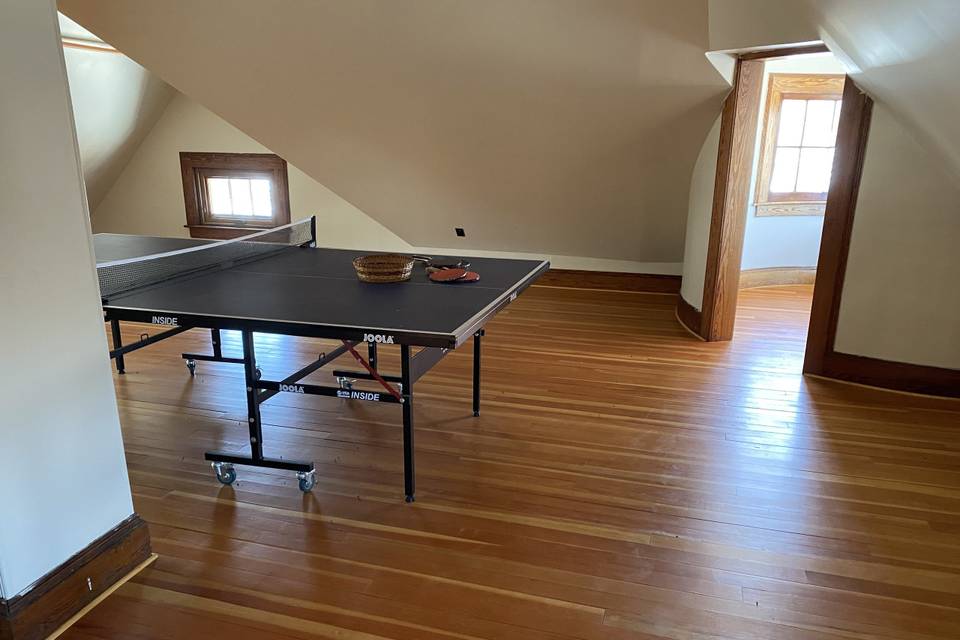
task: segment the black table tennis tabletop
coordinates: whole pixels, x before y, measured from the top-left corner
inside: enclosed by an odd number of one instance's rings
[[[249,329],[260,332],[317,337],[360,339],[370,335],[381,335],[388,343],[453,348],[459,346],[549,267],[549,262],[495,258],[469,258],[470,269],[481,274],[479,282],[446,284],[431,282],[424,267],[417,264],[409,282],[377,284],[360,282],[351,263],[355,257],[377,252],[309,247],[295,247],[274,256],[197,276],[111,297],[104,302],[104,308],[111,316],[122,320],[173,324],[226,329]],[[203,240],[96,234],[95,247],[98,263],[202,245],[209,242]]]
[[[260,405],[278,393],[286,392],[401,404],[403,411],[404,485],[407,502],[414,499],[412,385],[450,351],[472,338],[474,346],[473,414],[479,416],[481,339],[486,323],[549,268],[548,261],[474,257],[465,258],[480,276],[479,282],[446,284],[431,281],[422,263],[416,264],[410,281],[385,284],[361,283],[352,265],[353,258],[379,252],[315,247],[315,222],[309,225],[313,239],[308,245],[284,247],[264,257],[232,263],[104,296],[104,318],[111,323],[114,342],[111,357],[117,360],[118,373],[124,373],[123,355],[195,327],[211,329],[213,354],[183,354],[193,375],[197,360],[244,364],[250,438],[250,456],[234,452],[207,452],[206,459],[214,463],[219,481],[229,485],[236,479],[235,464],[297,471],[301,490],[312,490],[316,479],[313,463],[264,456]],[[256,364],[254,333],[265,333],[339,340],[342,345],[281,380],[262,380]],[[120,261],[186,250],[204,251],[204,245],[218,245],[212,240],[112,234],[94,234],[94,247],[99,270]],[[349,352],[366,370],[333,372],[340,386],[305,384],[301,379]],[[121,320],[161,325],[163,332],[124,346],[119,333]],[[401,372],[396,374],[381,372],[377,365],[377,347],[397,344],[401,351]],[[240,330],[243,344],[243,358],[222,355],[219,330]],[[374,391],[353,389],[356,380],[373,384]],[[366,343],[366,359],[356,349]]]

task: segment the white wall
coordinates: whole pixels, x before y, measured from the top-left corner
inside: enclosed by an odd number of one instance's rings
[[[721,120],[718,116],[699,153],[691,179],[690,187],[681,290],[681,295],[685,301],[698,310],[702,309],[706,259],[708,247],[719,144]]]
[[[760,113],[749,195],[741,268],[746,269],[781,267],[816,267],[822,231],[823,215],[793,216],[757,216],[754,199],[758,174],[769,74],[778,73],[844,74],[846,69],[830,54],[816,54],[766,62],[761,95],[758,108]]]
[[[187,237],[179,157],[179,151],[265,152],[269,150],[207,109],[178,92],[93,214],[94,231]],[[564,268],[675,274],[680,273],[680,263],[648,263],[580,257],[476,250],[450,245],[446,247],[413,247],[374,219],[291,164],[287,164],[292,217],[297,220],[317,213],[319,242],[324,246],[378,250],[540,258],[549,258],[554,266]]]
[[[87,193],[91,208],[96,208],[131,156],[157,120],[174,94],[173,89],[122,54],[104,51],[94,51],[76,48],[65,48],[64,53]],[[61,25],[75,32],[80,28],[61,15]]]
[[[894,361],[960,369],[960,204],[960,191],[938,157],[924,150],[883,104],[875,105],[851,239],[835,342],[836,351]]]
[[[4,239],[0,259],[0,350],[6,375],[0,389],[0,494],[0,583],[3,597],[12,597],[129,516],[133,512],[95,274],[87,210],[53,0],[5,0],[0,6],[0,75],[5,81],[0,97],[0,238]]]

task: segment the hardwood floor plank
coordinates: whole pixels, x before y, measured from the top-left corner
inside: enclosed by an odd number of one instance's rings
[[[222,488],[213,478],[202,452],[213,449],[242,450],[247,446],[242,367],[201,362],[196,377],[188,376],[179,353],[209,350],[208,333],[194,330],[127,356],[127,374],[114,378],[136,510],[148,521],[159,560],[63,635],[70,640],[216,637],[467,640],[688,640],[693,639],[942,640],[960,638],[960,401],[896,394],[800,376],[811,288],[797,285],[741,291],[735,340],[707,344],[691,338],[674,320],[675,296],[533,287],[486,327],[482,416],[470,416],[471,354],[463,349],[451,353],[416,385],[418,502],[402,503],[399,414],[394,407],[280,393],[262,408],[267,453],[315,459],[319,478],[313,493],[303,496],[289,472],[240,468],[236,485]],[[258,362],[268,376],[282,376],[335,346],[333,342],[257,335]],[[223,332],[224,352],[240,351],[238,335]],[[398,355],[384,347],[381,368],[396,370]],[[126,341],[154,328],[124,325]],[[309,379],[332,382],[323,370]]]

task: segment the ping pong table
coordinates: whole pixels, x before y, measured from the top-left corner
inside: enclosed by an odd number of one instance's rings
[[[407,502],[414,501],[415,485],[413,403],[415,383],[450,351],[473,339],[473,413],[479,416],[481,340],[486,323],[549,268],[549,262],[494,258],[469,258],[471,269],[482,275],[476,283],[440,284],[430,281],[424,268],[416,266],[410,281],[386,284],[363,283],[357,278],[351,260],[368,252],[317,247],[315,218],[231,240],[218,241],[95,233],[94,241],[105,321],[110,323],[114,346],[110,352],[120,374],[125,371],[124,355],[194,328],[210,329],[213,354],[183,353],[192,375],[199,360],[243,364],[250,452],[206,452],[220,482],[231,485],[236,479],[235,464],[297,472],[301,491],[311,491],[317,479],[314,462],[264,456],[264,438],[260,406],[278,393],[294,393],[402,405],[404,491]],[[337,340],[341,345],[280,380],[263,379],[256,362],[254,333],[275,334]],[[349,352],[363,370],[333,370],[337,386],[301,382],[304,378]],[[123,345],[120,330],[120,321],[159,325],[165,330]],[[377,348],[395,344],[400,350],[400,373],[388,373],[379,369]],[[243,357],[224,356],[219,331],[240,331]],[[374,390],[357,390],[352,384],[359,379],[375,386]],[[357,352],[360,344],[366,344],[366,357]]]

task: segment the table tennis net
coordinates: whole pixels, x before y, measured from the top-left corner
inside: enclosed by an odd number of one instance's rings
[[[315,242],[312,220],[308,219],[299,222],[237,238],[179,250],[104,263],[97,266],[101,297],[105,299],[173,280],[216,270],[220,270],[266,258],[278,253]]]

